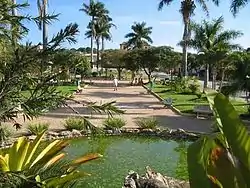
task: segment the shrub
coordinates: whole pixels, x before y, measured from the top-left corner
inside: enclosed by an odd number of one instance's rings
[[[189,89],[190,89],[192,94],[195,94],[200,93],[200,86],[198,84],[194,83],[193,83],[189,85]]]
[[[26,137],[21,137],[9,148],[0,150],[1,167],[0,172],[0,187],[74,187],[69,185],[77,182],[80,178],[86,177],[86,173],[79,170],[80,165],[92,160],[98,159],[101,155],[94,153],[88,154],[75,159],[66,163],[64,162],[66,154],[64,153],[64,149],[69,143],[65,140],[56,140],[50,143],[42,143],[42,139],[46,133],[44,132],[38,135],[33,141],[29,141]]]
[[[13,135],[13,133],[10,128],[9,128],[6,126],[0,126],[0,142],[2,142],[6,140],[11,136]]]
[[[92,76],[95,77],[99,76],[98,75],[98,72],[92,72]]]
[[[83,130],[85,128],[85,124],[84,119],[75,117],[71,117],[65,120],[65,122],[64,127],[68,130],[72,131],[73,129],[78,130]]]
[[[40,134],[45,131],[47,131],[49,127],[49,123],[33,123],[35,124],[30,124],[28,125],[28,129],[32,134],[36,135]]]
[[[156,127],[157,127],[159,123],[158,122],[155,118],[140,118],[140,119],[136,121],[136,125],[140,127],[142,129],[156,129]]]
[[[126,125],[126,121],[124,119],[120,118],[108,118],[104,120],[103,124],[106,128],[111,129],[119,129]]]

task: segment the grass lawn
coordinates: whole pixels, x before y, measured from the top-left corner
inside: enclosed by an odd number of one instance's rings
[[[64,94],[73,94],[73,92],[77,90],[77,86],[75,85],[68,85],[64,86],[56,86],[57,90],[62,92]]]
[[[208,104],[208,102],[205,96],[201,96],[203,97],[200,99],[198,99],[196,95],[190,94],[182,94],[176,93],[169,88],[169,87],[162,85],[155,85],[153,91],[163,98],[163,99],[172,98],[173,102],[173,106],[180,110],[183,113],[193,113],[193,109],[195,105],[204,104]],[[239,114],[243,114],[247,113],[247,106],[243,104],[246,104],[246,102],[242,101],[231,100],[232,103]]]

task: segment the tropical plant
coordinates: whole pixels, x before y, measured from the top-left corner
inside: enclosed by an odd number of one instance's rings
[[[204,136],[194,143],[189,146],[187,155],[190,186],[193,188],[204,187],[204,188],[217,187],[238,188],[250,186],[249,175],[250,177],[250,147],[249,149],[250,138],[249,134],[245,126],[239,117],[232,104],[230,103],[228,98],[219,93],[208,93],[208,100],[213,111],[216,121],[216,125],[219,130],[219,133],[215,133],[211,135]]]
[[[32,134],[37,135],[38,135],[49,129],[49,123],[32,123],[28,125],[28,129]]]
[[[73,182],[84,176],[88,175],[87,173],[78,171],[77,168],[82,164],[95,159],[96,159],[102,156],[98,154],[91,154],[85,155],[79,158],[62,165],[56,175],[50,177],[44,178],[54,165],[58,165],[61,160],[65,157],[65,153],[62,152],[64,148],[68,145],[68,141],[62,140],[56,140],[44,146],[43,147],[41,142],[45,132],[37,136],[34,141],[28,141],[28,139],[24,137],[20,137],[10,148],[6,149],[0,151],[0,172],[2,172],[6,179],[13,180],[13,177],[16,177],[15,182],[18,178],[21,185],[17,185],[17,182],[12,183],[19,187],[65,187],[69,186]],[[2,184],[10,184],[10,182],[0,182]]]
[[[103,124],[105,127],[105,128],[113,130],[114,129],[119,129],[125,126],[126,125],[126,121],[124,119],[120,118],[108,118],[104,120]]]
[[[55,35],[47,44],[47,49],[42,51],[38,50],[38,45],[33,45],[30,43],[23,45],[19,44],[17,39],[21,39],[28,31],[22,23],[29,20],[29,19],[36,20],[36,18],[31,18],[20,15],[16,16],[9,15],[13,7],[18,8],[26,7],[28,5],[16,4],[14,5],[6,3],[8,1],[0,1],[0,11],[3,16],[0,16],[0,23],[4,25],[13,24],[19,28],[15,37],[11,37],[13,32],[6,27],[0,27],[0,41],[3,41],[4,46],[6,46],[6,50],[2,51],[5,58],[0,59],[0,64],[1,75],[0,88],[1,92],[0,99],[0,122],[12,120],[16,128],[20,128],[20,124],[16,120],[22,113],[25,119],[30,119],[52,108],[56,108],[64,103],[65,96],[58,92],[55,87],[51,86],[50,81],[57,78],[62,73],[52,74],[49,72],[40,72],[40,68],[43,66],[49,66],[48,60],[42,65],[41,63],[44,59],[51,60],[51,55],[63,42],[76,43],[75,37],[78,33],[78,24],[70,24]]]
[[[132,32],[125,35],[125,38],[128,38],[128,40],[126,43],[126,47],[130,49],[141,49],[150,44],[153,43],[152,38],[151,40],[150,35],[152,32],[152,27],[146,27],[146,22],[139,23],[135,22],[134,25],[131,26]]]
[[[0,143],[1,145],[13,135],[13,132],[9,127],[5,126],[2,125],[0,128]]]
[[[139,128],[144,129],[156,129],[158,127],[159,123],[156,118],[152,118],[152,117],[150,118],[141,118],[136,121],[136,124]]]
[[[187,76],[188,76],[187,65],[187,42],[190,36],[190,23],[192,15],[194,15],[194,11],[196,7],[196,6],[195,2],[201,5],[202,8],[204,12],[208,15],[208,10],[207,3],[206,5],[207,0],[182,0],[181,2],[180,13],[181,13],[184,25],[184,30],[182,40],[183,54],[182,55],[183,68],[182,75]],[[170,5],[175,0],[161,0],[158,7],[158,10],[162,10],[163,6],[166,5]],[[219,4],[219,0],[211,0],[217,5]]]
[[[239,11],[240,9],[246,6],[249,2],[249,0],[231,0],[231,4],[230,9],[234,16],[236,16],[236,15]]]
[[[69,117],[69,118],[65,120],[64,127],[68,130],[72,131],[73,129],[78,130],[80,131],[85,129],[85,123],[83,118],[75,117]]]
[[[93,63],[93,46],[94,40],[96,36],[95,30],[95,26],[97,22],[98,18],[102,17],[103,20],[105,18],[107,20],[109,12],[105,7],[105,5],[101,2],[97,1],[96,3],[94,0],[90,0],[89,4],[87,4],[83,3],[83,8],[80,9],[80,11],[82,11],[86,13],[87,15],[91,17],[91,20],[88,26],[89,27],[91,27],[91,63]]]
[[[198,50],[198,53],[203,54],[203,58],[208,73],[209,65],[212,69],[213,81],[213,89],[215,89],[215,82],[217,71],[216,73],[216,68],[218,68],[229,52],[236,49],[240,49],[240,46],[237,44],[235,44],[231,41],[243,35],[240,31],[232,30],[224,30],[223,27],[224,21],[223,17],[219,17],[219,18],[214,20],[210,22],[203,20],[201,24],[195,24],[197,23],[192,24],[192,36],[188,43],[189,46],[194,48],[194,49]],[[206,89],[208,81],[208,76],[207,75],[204,86]]]

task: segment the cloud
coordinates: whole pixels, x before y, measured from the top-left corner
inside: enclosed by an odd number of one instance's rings
[[[162,25],[180,25],[180,22],[178,21],[174,21],[168,20],[170,21],[160,21],[159,24]]]

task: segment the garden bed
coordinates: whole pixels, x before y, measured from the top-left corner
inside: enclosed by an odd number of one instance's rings
[[[172,98],[173,102],[173,106],[179,110],[182,113],[194,114],[193,110],[195,105],[204,105],[208,104],[207,98],[206,98],[204,94],[201,98],[196,97],[198,96],[194,94],[188,94],[176,93],[174,90],[173,92],[169,86],[161,85],[155,85],[155,86],[152,91],[159,95],[162,99]],[[234,106],[236,110],[239,114],[244,114],[248,113],[246,102],[242,101],[239,101],[231,99],[231,101]]]

